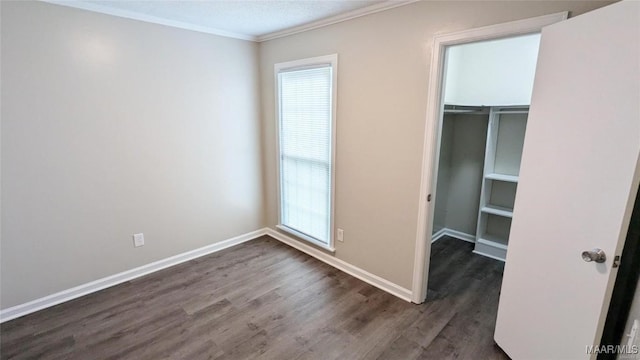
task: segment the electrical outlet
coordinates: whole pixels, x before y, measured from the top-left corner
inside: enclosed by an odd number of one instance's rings
[[[337,230],[337,240],[343,242],[344,240],[344,230],[339,228]]]
[[[144,245],[144,237],[143,233],[133,234],[134,246],[135,247],[139,247]]]

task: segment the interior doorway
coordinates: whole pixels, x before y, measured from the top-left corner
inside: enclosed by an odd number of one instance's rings
[[[413,302],[420,303],[426,299],[432,240],[449,240],[473,243],[473,251],[496,260],[504,259],[508,242],[508,233],[517,184],[517,174],[536,62],[538,35],[542,27],[566,19],[566,12],[450,34],[436,36],[434,42],[423,160],[423,167],[413,286]],[[514,58],[520,58],[521,65],[512,66],[513,58],[502,55],[509,47]],[[491,74],[491,70],[505,73],[499,77]],[[439,164],[449,164],[449,168],[441,168]]]
[[[520,164],[533,85],[540,38],[539,32],[499,39],[483,41],[447,47],[445,51],[445,69],[443,85],[444,107],[439,122],[437,165],[435,169],[435,201],[433,217],[432,242],[452,239],[474,243],[473,252],[500,261],[505,261],[519,175]]]

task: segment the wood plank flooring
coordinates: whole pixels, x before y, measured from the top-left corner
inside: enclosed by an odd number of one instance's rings
[[[421,305],[407,303],[266,236],[259,239],[204,257],[5,323],[0,326],[0,359],[353,359],[508,359],[492,340],[502,274],[503,263],[471,253],[472,244],[446,237],[433,244],[428,302]]]

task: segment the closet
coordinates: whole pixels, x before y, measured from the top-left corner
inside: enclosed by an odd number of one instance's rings
[[[506,254],[516,192],[528,112],[528,107],[491,107],[489,118],[480,203],[478,214],[474,252],[487,256],[502,260],[506,259]]]
[[[443,116],[440,123],[438,167],[437,171],[432,242],[447,236],[474,243],[474,253],[504,261],[506,256],[523,146],[539,41],[539,34],[534,34],[504,39],[467,44],[449,48],[447,52],[445,78]]]

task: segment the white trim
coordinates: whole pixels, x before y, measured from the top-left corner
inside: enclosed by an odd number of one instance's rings
[[[442,52],[446,46],[463,44],[506,37],[529,34],[540,32],[543,27],[568,19],[568,12],[565,11],[532,18],[525,19],[504,23],[477,28],[469,29],[447,34],[439,34],[434,36],[434,49],[437,44]]]
[[[338,54],[327,55],[284,62],[274,64],[275,107],[276,129],[276,170],[278,178],[276,192],[278,220],[279,226],[285,227],[288,232],[291,228],[282,225],[280,199],[281,199],[280,162],[280,93],[279,78],[278,74],[284,71],[291,71],[296,69],[305,68],[321,65],[330,65],[332,73],[331,119],[331,181],[330,188],[331,192],[330,197],[329,241],[328,245],[309,236],[304,234],[300,238],[307,240],[330,251],[335,251],[334,245],[335,219],[336,150],[336,126],[337,104],[337,84],[338,62]]]
[[[410,302],[412,298],[411,291],[376,275],[368,272],[360,268],[346,262],[315,248],[272,229],[268,228],[266,234],[321,261],[342,271],[363,281],[395,296],[403,300]]]
[[[336,248],[331,247],[324,243],[312,237],[288,227],[284,225],[276,225],[276,228],[284,232],[285,232],[309,242],[325,250],[334,253]]]
[[[255,36],[237,33],[219,29],[192,24],[180,21],[167,19],[132,11],[114,8],[93,3],[81,1],[51,0],[41,0],[41,1],[52,4],[75,8],[105,14],[135,20],[162,25],[209,34],[238,39],[252,41],[256,41],[258,37]]]
[[[274,64],[274,69],[276,77],[278,73],[284,71],[289,71],[294,69],[311,68],[319,67],[321,65],[330,65],[334,68],[337,67],[337,54],[332,54],[328,55],[320,56],[309,58],[300,59],[284,62]]]
[[[427,202],[427,195],[435,191],[436,180],[434,176],[436,172],[437,160],[436,156],[439,130],[439,120],[442,116],[443,102],[441,93],[445,50],[447,46],[456,45],[480,41],[539,32],[545,26],[567,19],[568,11],[543,16],[446,34],[434,35],[428,89],[426,123],[423,144],[423,154],[420,189],[414,265],[412,288],[413,302],[422,303],[426,298],[428,274],[428,264],[430,252],[430,243],[427,236],[432,233],[433,219],[432,202]]]
[[[264,228],[167,258],[132,269],[68,289],[31,301],[5,309],[0,310],[0,323],[12,320],[22,316],[66,302],[140,277],[179,264],[267,235],[309,255],[338,269],[406,301],[411,301],[411,291],[382,278],[343,261],[281,233],[269,228]]]
[[[447,236],[471,243],[475,243],[475,236],[473,235],[462,232],[448,228],[444,228],[433,234],[432,238],[431,243],[441,239],[442,237]]]
[[[262,42],[283,37],[319,28],[375,13],[388,10],[416,2],[421,0],[390,0],[361,8],[312,22],[287,29],[258,36],[256,40],[258,42]]]
[[[442,229],[432,235],[431,242],[432,244],[437,241],[441,239],[442,237],[446,236],[447,229],[446,228],[442,228]]]
[[[173,256],[113,275],[87,283],[65,290],[22,304],[11,307],[6,309],[0,310],[0,323],[8,321],[55,305],[75,299],[82,296],[102,290],[169,267],[228,248],[257,238],[266,235],[268,231],[267,227],[255,231],[244,234],[219,242]]]

